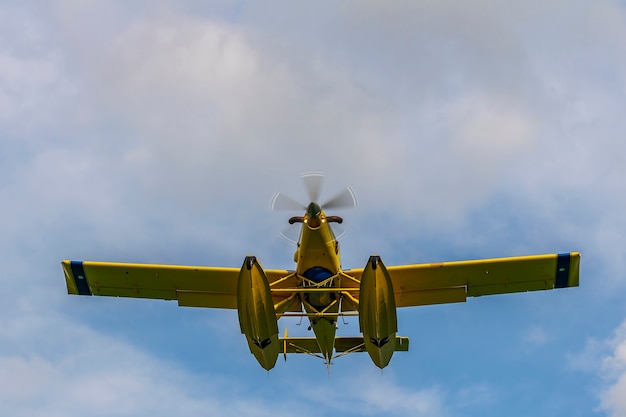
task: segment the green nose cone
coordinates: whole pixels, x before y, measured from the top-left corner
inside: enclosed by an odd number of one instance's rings
[[[321,207],[316,203],[312,202],[308,205],[307,209],[307,213],[310,218],[316,218],[320,216],[321,212]]]

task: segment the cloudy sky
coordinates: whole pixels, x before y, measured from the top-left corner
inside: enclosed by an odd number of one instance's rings
[[[402,412],[417,416],[626,416],[626,185],[626,4],[619,0],[476,1],[320,1],[315,6],[289,1],[30,1],[5,1],[0,8],[0,404],[10,416],[190,416],[219,414],[226,416],[355,416]],[[255,254],[266,268],[292,268],[293,247],[277,235],[287,227],[287,214],[267,211],[271,195],[281,190],[305,201],[298,174],[310,170],[326,172],[326,197],[350,184],[358,194],[359,209],[341,214],[349,231],[342,241],[343,267],[363,267],[370,254],[379,253],[387,265],[576,251],[582,253],[580,288],[472,299],[462,304],[400,310],[399,333],[411,337],[411,352],[397,354],[382,374],[364,354],[337,359],[329,377],[320,359],[291,356],[267,374],[249,353],[234,311],[179,308],[174,302],[68,296],[60,265],[62,259],[240,266],[246,254]],[[293,334],[308,333],[297,321],[279,322]],[[348,320],[341,333],[358,333],[358,322]]]

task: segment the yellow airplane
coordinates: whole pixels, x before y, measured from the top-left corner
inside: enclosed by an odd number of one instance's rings
[[[330,223],[342,223],[342,217],[326,215],[322,207],[356,206],[356,200],[350,187],[325,205],[316,203],[322,176],[318,174],[302,175],[312,201],[304,207],[304,215],[289,218],[289,224],[302,223],[294,258],[295,270],[264,269],[254,256],[246,256],[241,268],[118,263],[63,260],[62,264],[69,294],[146,298],[176,300],[180,306],[237,309],[241,333],[245,335],[250,351],[265,370],[274,368],[279,354],[304,353],[322,358],[329,367],[333,359],[354,352],[367,352],[376,366],[382,369],[388,365],[395,351],[408,351],[409,339],[397,335],[397,308],[445,303],[464,302],[468,297],[579,286],[579,252],[451,262],[385,266],[379,256],[371,255],[364,268],[342,269],[338,242]],[[307,317],[315,337],[288,337],[287,330],[280,339],[277,321],[282,317]],[[336,337],[339,317],[358,316],[361,335],[352,337]],[[275,208],[299,208],[295,200],[278,193],[271,204]]]

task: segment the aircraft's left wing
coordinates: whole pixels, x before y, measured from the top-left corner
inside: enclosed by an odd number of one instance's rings
[[[577,251],[570,253],[539,255],[427,264],[388,267],[394,290],[397,307],[465,301],[466,297],[470,297],[570,287],[579,286],[579,269],[580,255]]]
[[[179,305],[186,306],[237,309],[237,282],[240,268],[207,267],[203,266],[185,266],[150,264],[137,264],[64,260],[62,264],[69,294],[126,297],[177,300]],[[287,270],[265,270],[269,282],[271,283],[289,274]]]
[[[467,297],[572,287],[579,285],[579,274],[580,252],[571,252],[560,254],[553,254],[435,263],[392,266],[387,267],[394,291],[396,307],[404,307],[445,303],[464,302]],[[353,269],[345,272],[359,280],[363,269]],[[351,293],[353,297],[357,297],[358,291]]]

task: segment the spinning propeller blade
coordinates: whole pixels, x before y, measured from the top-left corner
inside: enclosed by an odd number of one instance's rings
[[[349,186],[321,205],[322,209],[336,209],[357,208],[357,198],[352,188]],[[300,175],[305,187],[310,202],[318,203],[324,179],[324,174],[317,172],[311,172]],[[283,193],[277,192],[273,197],[270,203],[270,210],[298,211],[302,211],[306,210],[307,204],[303,204]]]
[[[319,202],[319,197],[324,179],[324,175],[319,172],[309,172],[301,175],[301,178],[305,186],[310,202]]]
[[[352,188],[348,186],[348,187],[323,204],[321,206],[325,209],[357,208],[357,201],[356,196]]]
[[[270,203],[270,210],[273,211],[277,210],[282,211],[302,211],[306,210],[306,205],[302,204],[298,202],[294,199],[282,193],[277,192],[273,197]]]

